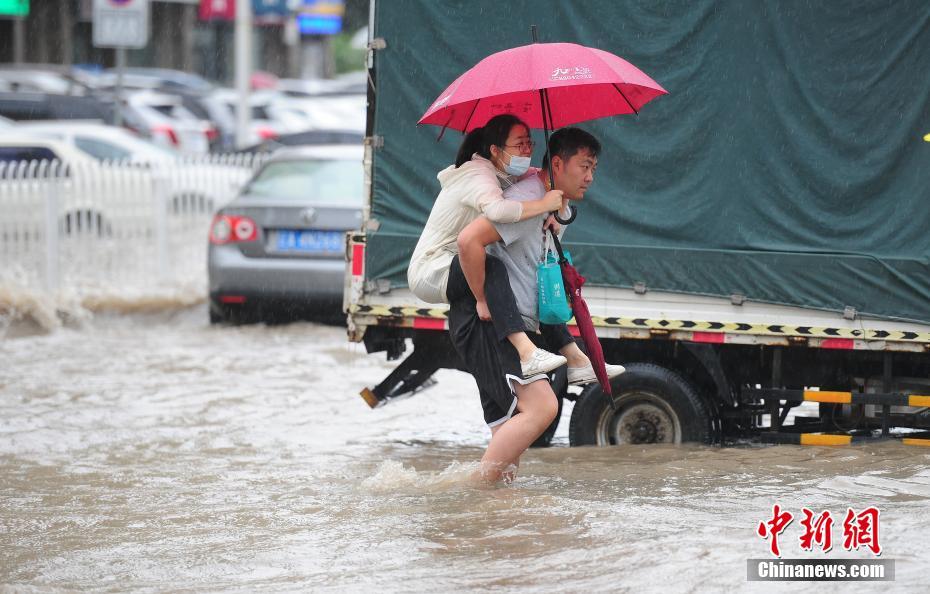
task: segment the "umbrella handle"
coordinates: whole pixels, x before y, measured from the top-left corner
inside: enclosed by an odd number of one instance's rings
[[[558,261],[561,265],[561,263],[567,262],[561,243],[556,233],[549,227],[549,232],[553,242],[553,244],[559,257]],[[565,294],[569,294],[568,292]]]
[[[569,209],[571,213],[567,220],[564,220],[559,216],[558,211],[555,212],[554,217],[556,221],[563,225],[567,225],[572,223],[575,219],[577,215],[577,209],[572,205],[568,205]]]

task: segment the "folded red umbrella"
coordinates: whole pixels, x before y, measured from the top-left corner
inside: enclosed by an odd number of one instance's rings
[[[569,298],[577,327],[584,343],[598,381],[612,408],[615,407],[610,382],[606,370],[606,363],[601,344],[595,330],[588,307],[581,293],[581,289],[586,280],[570,262],[565,257],[559,239],[550,229],[556,249],[559,255],[559,261],[566,293]]]

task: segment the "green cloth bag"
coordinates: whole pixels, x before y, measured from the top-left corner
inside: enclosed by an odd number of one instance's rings
[[[538,309],[538,314],[540,323],[551,325],[564,324],[574,317],[566,295],[560,266],[558,259],[552,252],[548,240],[544,261],[537,265]],[[565,250],[564,255],[567,261],[571,264],[571,258],[569,253]]]

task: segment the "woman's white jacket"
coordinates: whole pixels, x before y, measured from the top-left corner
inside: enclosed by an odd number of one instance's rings
[[[471,160],[458,167],[450,166],[437,174],[441,189],[412,256],[408,270],[408,284],[414,295],[429,303],[447,303],[446,290],[451,262],[458,251],[457,238],[460,232],[482,213],[492,222],[511,223],[519,221],[522,215],[522,205],[516,201],[504,200],[497,169],[489,160],[475,154]]]

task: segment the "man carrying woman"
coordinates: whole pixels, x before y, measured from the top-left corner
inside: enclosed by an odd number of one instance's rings
[[[556,190],[544,188],[537,171],[528,168],[532,146],[528,127],[513,115],[495,116],[482,128],[470,132],[461,145],[455,163],[438,175],[442,188],[411,259],[408,275],[409,286],[417,296],[428,302],[450,302],[449,331],[460,356],[478,384],[486,420],[492,432],[492,441],[482,461],[481,479],[491,483],[500,479],[510,465],[518,464],[520,454],[550,425],[557,411],[557,401],[545,375],[568,362],[571,383],[581,384],[594,381],[593,369],[564,326],[539,327],[550,349],[561,352],[558,356],[534,345],[525,330],[536,332],[535,263],[520,267],[516,274],[532,273],[533,296],[529,297],[521,290],[521,304],[517,306],[507,266],[496,255],[485,256],[485,235],[471,235],[486,225],[512,226],[517,236],[532,230],[532,237],[541,240],[548,213],[565,206],[558,177],[570,159],[568,155],[555,160]],[[588,134],[586,149],[593,162],[583,189],[571,197],[579,200],[592,178],[600,143]],[[504,190],[518,183],[526,188],[515,200],[504,200]],[[460,247],[470,254],[464,270],[456,253]],[[469,224],[478,225],[472,233],[462,233]],[[611,366],[613,376],[623,371],[621,366]],[[539,262],[541,247],[534,260]]]
[[[486,246],[488,251],[487,262],[500,261],[507,271],[521,320],[511,331],[522,328],[569,358],[568,379],[570,384],[584,384],[596,381],[592,365],[563,325],[545,325],[538,322],[536,266],[545,258],[546,242],[545,214],[514,223],[496,223],[482,216],[469,224],[458,236],[459,256],[452,262],[448,287],[450,303],[449,326],[454,345],[478,384],[486,421],[491,429],[492,439],[482,460],[481,478],[489,482],[511,477],[521,455],[549,426],[557,413],[558,402],[545,375],[518,380],[515,376],[516,365],[513,355],[477,316],[477,304],[484,296],[484,272],[491,269],[491,264],[484,264]],[[504,199],[521,202],[531,200],[549,189],[549,168],[553,175],[556,190],[562,191],[565,202],[582,199],[593,180],[601,145],[594,136],[578,128],[562,128],[552,135],[542,169],[506,190]],[[615,377],[624,371],[623,366],[607,364],[608,377]]]

